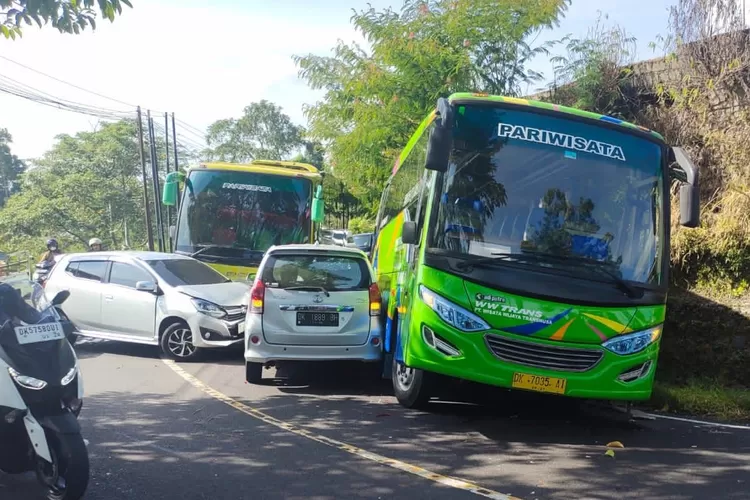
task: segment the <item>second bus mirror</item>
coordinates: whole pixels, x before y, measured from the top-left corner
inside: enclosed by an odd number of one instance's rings
[[[176,171],[167,175],[163,188],[162,197],[162,201],[163,205],[168,206],[175,206],[177,202],[179,187],[179,182],[178,177]]]
[[[418,244],[417,223],[413,221],[404,221],[402,228],[402,232],[401,239],[403,244]]]
[[[450,154],[452,147],[453,123],[453,108],[446,98],[439,98],[437,105],[437,114],[428,141],[425,165],[425,169],[441,172],[445,172],[448,168]]]
[[[322,223],[324,220],[324,202],[322,198],[322,186],[318,186],[315,196],[312,202],[311,211],[311,217],[314,223]]]

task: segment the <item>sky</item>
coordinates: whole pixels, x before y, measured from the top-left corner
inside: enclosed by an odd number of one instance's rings
[[[0,38],[0,75],[52,96],[118,111],[133,112],[134,104],[154,111],[162,124],[164,111],[174,112],[178,120],[179,141],[194,148],[202,145],[202,131],[216,119],[240,116],[244,107],[263,98],[280,105],[296,124],[306,125],[302,106],[320,99],[322,93],[311,90],[299,77],[292,56],[310,53],[327,56],[338,41],[363,41],[350,24],[351,9],[398,7],[400,0],[284,0],[273,2],[257,0],[131,0],[135,8],[126,10],[113,24],[100,20],[96,31],[87,30],[82,35],[63,35],[51,28],[26,27],[23,38],[12,41]],[[668,8],[675,0],[574,0],[559,28],[543,33],[538,40],[557,39],[568,34],[581,38],[596,22],[599,10],[609,15],[609,23],[617,23],[638,40],[638,60],[658,56],[647,45],[660,34],[666,34]],[[13,137],[12,151],[24,160],[39,157],[54,144],[56,134],[95,130],[100,119],[55,109],[0,92],[0,128],[7,128]],[[538,59],[530,67],[552,77],[550,61]],[[39,74],[43,73],[114,100],[105,99]]]

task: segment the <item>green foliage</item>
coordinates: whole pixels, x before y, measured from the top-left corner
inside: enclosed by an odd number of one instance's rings
[[[0,208],[4,205],[8,197],[17,190],[17,180],[19,176],[26,168],[25,164],[15,155],[11,153],[10,146],[12,142],[12,137],[6,129],[0,129]]]
[[[375,220],[366,216],[362,216],[358,217],[354,217],[349,220],[348,229],[352,234],[369,233],[374,232],[375,226]]]
[[[600,13],[596,25],[589,29],[587,36],[581,39],[566,37],[566,55],[559,55],[551,58],[555,71],[555,77],[551,85],[548,100],[582,109],[625,119],[633,120],[642,102],[634,80],[634,75],[630,67],[636,52],[636,39],[628,34],[624,29],[616,25],[607,26],[608,17]]]
[[[406,0],[401,11],[368,9],[354,13],[353,24],[368,40],[371,50],[367,51],[356,44],[339,43],[331,57],[309,55],[296,57],[301,76],[314,88],[325,90],[324,100],[306,110],[310,125],[311,136],[325,143],[335,172],[367,207],[377,206],[385,181],[398,154],[425,115],[435,106],[437,98],[459,90],[468,90],[513,95],[521,93],[526,84],[539,80],[540,75],[526,68],[531,57],[548,52],[550,44],[532,46],[529,40],[542,29],[555,25],[567,7],[569,0],[442,0],[426,1]]]
[[[728,388],[712,379],[701,378],[703,379],[692,380],[686,384],[678,386],[659,383],[655,385],[650,404],[657,409],[662,411],[713,418],[726,422],[750,422],[750,390],[739,388]]]
[[[302,138],[303,129],[294,124],[279,106],[265,100],[244,107],[242,118],[229,118],[216,121],[209,127],[206,141],[210,149],[206,153],[212,160],[225,161],[236,163],[246,163],[256,159],[284,160],[295,150],[305,145]]]
[[[44,25],[49,23],[61,33],[73,33],[78,34],[88,27],[95,30],[96,26],[95,21],[98,9],[103,18],[113,22],[116,16],[122,14],[123,6],[132,7],[130,0],[0,0],[0,34],[11,39],[22,36],[22,24],[30,25],[36,23],[40,28]]]
[[[60,239],[66,250],[84,248],[89,238],[96,236],[102,239],[107,247],[115,249],[132,245],[138,247],[145,238],[146,229],[143,218],[143,196],[142,185],[138,177],[140,171],[139,154],[135,123],[129,120],[103,125],[97,132],[81,132],[74,136],[64,135],[58,136],[56,145],[40,159],[37,167],[22,175],[19,192],[10,197],[6,205],[0,212],[0,240],[4,249],[42,250],[45,239],[53,236]]]

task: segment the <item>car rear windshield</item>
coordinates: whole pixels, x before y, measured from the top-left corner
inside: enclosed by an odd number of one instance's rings
[[[205,264],[196,260],[188,259],[166,259],[162,260],[150,260],[146,262],[169,286],[204,285],[222,283],[230,281],[225,277]]]
[[[267,286],[277,288],[304,287],[322,287],[329,291],[340,291],[366,289],[371,285],[371,278],[367,262],[363,259],[355,257],[324,255],[285,255],[271,255],[264,267],[262,277]]]
[[[364,235],[355,235],[353,238],[354,243],[357,245],[366,245],[370,243],[370,237],[369,233]]]

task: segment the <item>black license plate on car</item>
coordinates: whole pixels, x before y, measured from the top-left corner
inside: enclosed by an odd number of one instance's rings
[[[339,313],[301,312],[297,312],[297,317],[296,322],[297,326],[304,326],[339,327]]]

